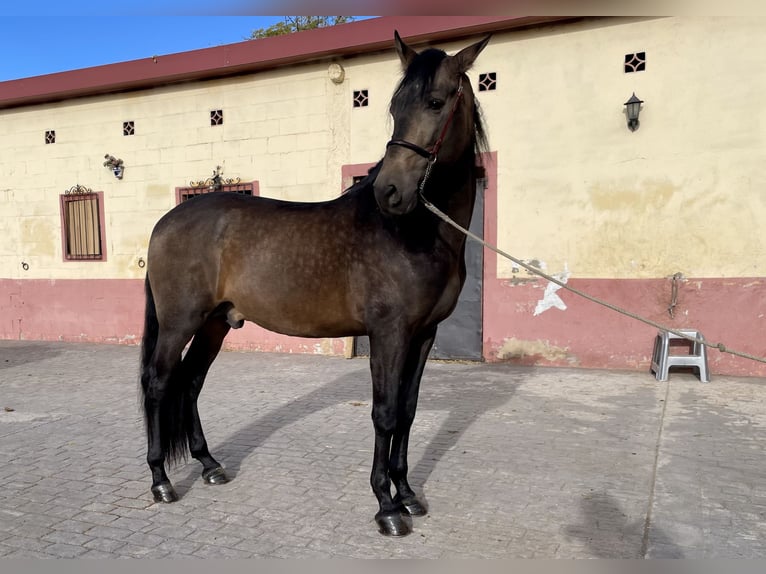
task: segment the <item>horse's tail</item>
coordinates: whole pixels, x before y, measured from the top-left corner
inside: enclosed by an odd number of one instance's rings
[[[186,394],[180,382],[179,372],[181,368],[180,364],[174,366],[160,405],[159,430],[162,453],[171,464],[186,459],[188,448],[187,426],[188,419]],[[154,436],[156,421],[151,414],[151,404],[147,399],[150,383],[153,376],[152,361],[158,341],[159,333],[159,324],[156,311],[156,307],[148,275],[145,281],[146,304],[144,329],[141,346],[141,398],[147,435]]]
[[[143,392],[146,393],[148,381],[144,375],[153,355],[158,341],[159,325],[156,312],[156,308],[148,274],[145,280],[145,293],[146,297],[145,318],[141,347],[141,379]]]

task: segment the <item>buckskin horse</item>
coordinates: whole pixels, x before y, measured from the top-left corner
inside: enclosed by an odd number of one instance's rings
[[[160,219],[152,231],[147,258],[145,326],[142,341],[141,386],[154,500],[169,503],[179,499],[165,471],[165,463],[184,459],[187,451],[203,465],[202,478],[208,485],[229,482],[224,468],[210,455],[196,404],[207,373],[229,330],[249,321],[281,334],[306,337],[369,336],[372,386],[372,415],[375,437],[371,485],[380,506],[375,518],[381,534],[400,536],[411,532],[411,516],[424,515],[427,509],[408,483],[408,440],[416,410],[421,377],[440,322],[452,313],[465,278],[465,237],[424,209],[421,195],[466,228],[474,207],[477,152],[487,148],[481,115],[466,73],[489,40],[489,36],[451,56],[433,47],[416,53],[395,31],[394,44],[405,71],[389,105],[395,126],[383,158],[363,179],[331,202],[301,203],[227,193],[208,193],[180,204]]]

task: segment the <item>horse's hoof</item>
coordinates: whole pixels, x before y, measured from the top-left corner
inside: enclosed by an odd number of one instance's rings
[[[206,484],[215,485],[224,484],[229,482],[229,479],[226,474],[222,467],[217,467],[207,471],[202,472],[202,478]]]
[[[414,497],[412,498],[403,500],[399,502],[404,512],[405,512],[411,516],[423,516],[427,514],[427,508],[419,501]]]
[[[393,536],[397,537],[409,535],[412,531],[409,517],[404,516],[398,511],[393,513],[380,513],[376,514],[375,519],[380,533],[386,536]]]
[[[152,487],[151,490],[155,502],[171,503],[177,501],[179,498],[172,484],[168,483],[163,483]]]

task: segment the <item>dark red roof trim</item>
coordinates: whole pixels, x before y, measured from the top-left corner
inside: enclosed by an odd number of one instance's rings
[[[435,42],[478,34],[543,24],[566,19],[554,17],[442,16],[387,16],[277,37],[247,41],[215,47],[15,80],[0,82],[0,108],[16,107],[94,95],[142,89],[181,82],[225,77],[321,59],[361,54],[393,48],[393,33],[396,29],[409,43]]]

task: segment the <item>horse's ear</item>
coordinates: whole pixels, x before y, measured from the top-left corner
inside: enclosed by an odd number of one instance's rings
[[[409,65],[415,57],[418,54],[404,42],[397,31],[395,29],[395,46],[403,67],[406,70]]]
[[[491,38],[491,35],[478,42],[461,50],[454,57],[458,64],[459,73],[466,73],[472,66],[477,57],[486,46]]]

